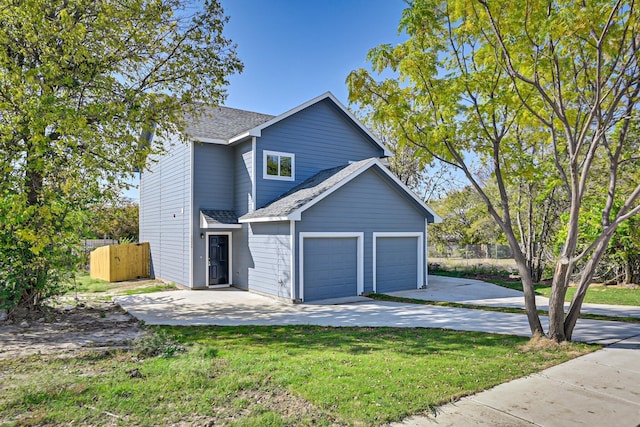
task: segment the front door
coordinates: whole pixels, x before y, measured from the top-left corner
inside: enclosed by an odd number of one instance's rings
[[[209,255],[208,264],[208,284],[210,285],[229,284],[228,274],[229,266],[228,235],[209,235],[208,238]]]

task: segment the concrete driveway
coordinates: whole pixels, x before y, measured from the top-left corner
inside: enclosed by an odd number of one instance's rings
[[[522,292],[506,288],[478,280],[470,279],[439,276],[429,276],[429,284],[427,289],[402,291],[390,293],[392,295],[423,300],[457,302],[472,305],[498,307],[524,308],[524,300]],[[584,313],[623,317],[633,317],[640,318],[640,307],[630,306],[622,306],[599,304],[583,304],[582,311]],[[541,296],[536,296],[537,309],[548,310],[549,299]],[[568,309],[569,303],[565,303],[565,310]]]
[[[193,291],[181,290],[119,297],[114,300],[131,314],[151,325],[218,325],[225,326],[248,325],[298,325],[387,327],[428,327],[530,336],[530,329],[525,315],[518,314],[491,312],[479,310],[378,301],[362,298],[347,304],[285,304],[267,297],[231,288],[214,290]],[[574,333],[574,339],[580,341],[607,344],[640,334],[640,324],[636,324],[580,319]],[[502,287],[486,284],[500,289],[491,289],[493,298]],[[541,321],[547,328],[547,320],[544,316]]]

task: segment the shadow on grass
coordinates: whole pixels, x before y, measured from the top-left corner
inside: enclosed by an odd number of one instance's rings
[[[429,328],[351,327],[295,326],[274,327],[270,326],[203,326],[197,327],[175,326],[159,327],[176,335],[177,341],[206,343],[212,340],[251,346],[274,345],[286,351],[307,351],[311,349],[324,349],[329,348],[355,355],[392,349],[398,353],[418,356],[419,355],[455,353],[475,347],[504,346],[527,342],[528,338],[506,335],[495,335],[477,332],[466,332]]]

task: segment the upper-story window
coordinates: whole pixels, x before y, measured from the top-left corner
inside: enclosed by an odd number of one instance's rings
[[[295,180],[295,155],[291,153],[287,153],[270,151],[264,151],[263,164],[263,179],[269,179],[293,181]]]

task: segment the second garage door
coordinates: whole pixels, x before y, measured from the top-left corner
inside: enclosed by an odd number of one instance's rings
[[[331,238],[323,237],[305,237],[303,245],[303,288],[305,302],[324,299],[354,296],[358,294],[358,239],[354,237]]]
[[[416,289],[422,285],[420,278],[421,272],[420,264],[421,252],[420,248],[422,243],[419,236],[389,236],[379,235],[374,237],[375,241],[375,292],[380,293],[386,293],[395,291]]]

